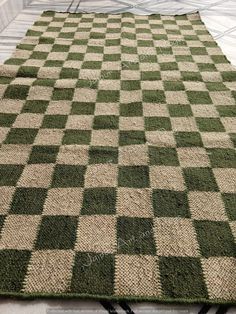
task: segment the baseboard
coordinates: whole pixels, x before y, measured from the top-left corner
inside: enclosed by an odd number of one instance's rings
[[[23,8],[31,2],[31,0],[0,0],[0,32],[10,23]]]

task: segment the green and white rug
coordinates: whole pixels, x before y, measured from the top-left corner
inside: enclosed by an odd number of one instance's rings
[[[74,14],[45,12],[33,26],[12,57],[0,69],[0,216],[1,228],[0,251],[0,295],[24,297],[62,297],[146,300],[174,302],[236,303],[236,152],[236,73],[210,35],[197,14],[172,17],[156,15],[149,16],[92,14]]]

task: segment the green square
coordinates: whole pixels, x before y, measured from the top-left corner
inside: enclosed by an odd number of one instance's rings
[[[45,60],[47,59],[48,53],[48,52],[33,51],[30,57],[30,59]]]
[[[156,47],[156,51],[158,55],[173,55],[173,52],[172,47]],[[168,36],[167,36],[163,34],[164,35],[161,35],[159,36],[163,38],[161,39],[168,40]],[[168,64],[167,67],[165,68],[168,68]]]
[[[2,228],[3,228],[6,216],[7,215],[0,215],[0,232],[2,232]]]
[[[224,83],[220,82],[206,82],[205,84],[208,90],[211,91],[227,91],[228,89],[225,85]]]
[[[141,254],[150,255],[156,255],[156,250],[155,243],[153,235],[153,223],[151,218],[123,217],[118,217],[117,222],[117,237],[118,241],[117,246],[118,254],[127,254],[131,255],[132,254],[137,255]]]
[[[186,184],[188,189],[192,191],[218,191],[218,188],[212,169],[208,168],[199,168],[195,167],[197,168],[184,168],[183,170],[185,181]]]
[[[60,73],[60,79],[78,79],[79,75],[79,69],[71,68],[62,68],[61,72]]]
[[[70,289],[71,293],[78,293],[86,295],[100,295],[101,297],[105,295],[114,295],[114,287],[115,265],[115,258],[113,254],[97,253],[80,253],[76,253]]]
[[[191,146],[198,147],[202,147],[203,145],[200,133],[196,132],[175,132],[174,136],[176,141],[177,147],[193,147]]]
[[[98,129],[118,129],[119,127],[119,117],[114,115],[101,115],[99,116],[95,116],[94,119],[93,125],[93,129],[97,130]]]
[[[152,81],[160,80],[161,79],[161,75],[159,71],[141,71],[141,80],[143,81],[147,80]]]
[[[29,86],[23,85],[8,85],[8,86],[5,92],[4,97],[4,98],[13,99],[23,100],[27,98],[29,90]]]
[[[0,127],[11,127],[11,126],[14,122],[16,118],[17,115],[15,114],[4,113],[0,113]]]
[[[160,90],[143,90],[143,101],[149,103],[165,103],[165,95],[164,91]]]
[[[122,187],[143,188],[149,187],[149,167],[147,166],[120,166],[119,168],[118,181],[118,186]]]
[[[159,63],[161,71],[171,71],[178,70],[178,64],[175,62],[165,62],[163,63]]]
[[[190,47],[191,56],[192,55],[206,55],[208,54],[206,48],[202,47]]]
[[[117,164],[118,162],[118,148],[115,147],[91,146],[89,150],[89,163],[92,164],[109,163],[113,163]]]
[[[67,59],[67,60],[71,60],[82,61],[84,60],[84,55],[86,54],[82,53],[69,53]]]
[[[223,106],[225,105],[219,105],[221,106],[216,106],[217,109],[219,113],[220,117],[236,117],[236,106],[229,105]]]
[[[212,100],[211,99],[208,91],[186,91],[189,101],[192,104],[212,104]]]
[[[141,86],[140,81],[136,80],[122,80],[121,83],[121,89],[124,90],[128,91],[137,90],[141,89]]]
[[[226,81],[227,82],[235,82],[236,80],[236,71],[223,71],[225,72],[221,72],[221,75],[224,82]]]
[[[122,116],[131,117],[138,116],[142,116],[143,114],[143,107],[141,102],[131,102],[133,103],[121,104],[120,105],[120,115]]]
[[[21,250],[1,250],[0,253],[0,289],[1,293],[5,292],[9,294],[9,292],[13,293],[15,292],[19,293],[22,291],[25,278],[26,278],[28,265],[30,260],[31,255],[31,251]]]
[[[10,214],[16,214],[35,215],[39,215],[41,214],[43,210],[43,206],[47,195],[47,190],[42,188],[17,188],[14,195],[10,210]]]
[[[101,69],[102,63],[101,61],[84,61],[82,65],[82,69]]]
[[[49,103],[49,101],[39,100],[27,100],[24,105],[22,109],[22,113],[45,113]]]
[[[7,60],[3,63],[5,64],[12,65],[22,65],[25,61],[25,59],[15,58],[11,58]]]
[[[234,238],[232,233],[228,222],[218,221],[199,221],[195,220],[194,223],[195,228],[200,249],[201,254],[205,257],[218,256],[218,257],[223,256],[229,256],[236,257],[236,245],[234,241]]]
[[[154,212],[155,216],[160,217],[177,217],[190,218],[191,216],[189,210],[188,200],[186,192],[179,191],[165,190],[153,190],[152,199]]]
[[[120,61],[121,59],[121,54],[107,54],[103,55],[103,61]]]
[[[81,214],[88,215],[114,214],[116,213],[116,189],[114,188],[109,188],[103,187],[105,188],[94,188],[86,189],[84,190],[83,199],[83,203],[81,211]]]
[[[113,102],[118,102],[119,100],[119,91],[117,90],[99,90],[98,93],[97,98],[97,102],[110,102],[108,103]]]
[[[54,52],[68,52],[70,48],[70,45],[66,45],[54,44],[51,51]]]
[[[236,194],[230,193],[224,193],[226,194],[222,194],[222,198],[224,203],[226,212],[229,219],[232,220],[236,220]]]
[[[220,119],[221,118],[202,118],[199,117],[195,118],[198,127],[201,132],[224,132],[225,130],[225,129]]]
[[[84,145],[89,145],[89,144],[91,140],[91,131],[87,130],[66,130],[64,131],[63,144],[69,145],[73,144]]]
[[[212,55],[211,57],[212,59],[215,64],[224,63],[228,63],[228,62],[227,58],[223,55]]]
[[[128,145],[145,144],[146,142],[145,132],[143,131],[120,131],[119,134],[119,145],[121,146]]]
[[[106,48],[108,46],[120,46],[120,39],[118,38],[116,39],[106,39],[105,44]]]
[[[200,72],[205,72],[205,71],[209,72],[213,71],[217,71],[216,66],[214,64],[208,63],[199,63],[197,64]]]
[[[39,67],[27,66],[21,66],[18,71],[16,76],[19,77],[23,77],[36,78],[37,76],[37,74],[40,68]]]
[[[4,164],[0,165],[0,186],[15,186],[21,175],[24,167],[24,165],[15,165]]]
[[[172,299],[193,300],[199,300],[208,298],[207,287],[206,288],[203,272],[201,265],[200,258],[190,257],[177,257],[171,256],[165,257],[161,256],[159,259],[159,269],[161,278],[162,294],[164,298]]]
[[[0,84],[2,84],[7,85],[11,83],[11,82],[14,78],[7,77],[1,76],[0,79]]]
[[[230,139],[232,142],[235,148],[236,146],[236,133],[229,133]]]
[[[52,100],[72,100],[73,98],[74,93],[74,89],[72,88],[55,88],[53,92]]]
[[[52,187],[83,187],[84,185],[84,176],[86,168],[85,166],[65,165],[56,165],[53,176],[52,183]]]
[[[177,81],[164,81],[163,84],[164,82],[164,87],[165,91],[176,91],[185,90],[185,88],[183,82]]]
[[[120,71],[116,70],[102,70],[101,73],[101,77],[102,79],[106,79],[113,80],[120,79]]]
[[[81,79],[77,80],[76,87],[79,88],[84,88],[97,89],[98,87],[99,80],[95,78],[93,79],[83,79],[85,80]]]
[[[94,115],[95,109],[95,103],[93,103],[73,102],[72,105],[71,114],[82,115]]]
[[[44,67],[62,67],[64,63],[64,61],[56,60],[46,60],[45,65],[44,63]]]
[[[202,81],[202,77],[200,73],[200,72],[183,71],[182,72],[181,70],[182,80],[185,81]]]
[[[47,78],[49,79],[38,79],[33,82],[32,86],[43,86],[54,87],[56,82],[56,79],[51,79]]]
[[[94,53],[103,54],[104,52],[104,47],[96,46],[87,46],[87,51],[85,52],[90,53]]]
[[[43,120],[42,127],[43,128],[54,128],[52,129],[58,128],[62,129],[66,127],[65,126],[67,121],[68,116],[66,115],[45,115]]]
[[[70,38],[68,39],[74,38],[75,34],[74,32],[61,32],[58,37],[59,38]]]
[[[37,129],[32,129],[22,128],[24,129],[16,128],[12,128],[8,134],[5,141],[6,144],[33,144],[33,143],[38,131]]]
[[[236,153],[234,149],[214,148],[210,149],[207,149],[207,152],[209,156],[211,162],[211,166],[214,168],[236,168]]]
[[[42,250],[48,249],[53,250],[62,250],[73,249],[76,240],[77,222],[77,218],[70,216],[43,216],[39,229],[37,239],[35,246],[36,250],[44,249]]]
[[[157,147],[149,146],[149,157],[150,165],[160,165],[173,166],[177,166],[179,165],[178,156],[175,148],[165,147]]]
[[[145,130],[148,131],[154,131],[158,130],[165,131],[169,131],[172,129],[171,126],[170,118],[166,117],[145,117]]]
[[[172,105],[168,105],[169,112],[171,117],[186,117],[193,116],[193,113],[190,105],[173,104]]]
[[[31,164],[35,164],[40,163],[38,164],[47,163],[55,163],[56,161],[57,155],[59,151],[59,146],[33,146],[29,159],[28,163]]]

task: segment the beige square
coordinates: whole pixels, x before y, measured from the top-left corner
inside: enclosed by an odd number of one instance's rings
[[[79,78],[82,79],[90,80],[91,85],[90,85],[91,87],[93,82],[97,82],[101,77],[101,70],[93,69],[95,70],[87,69],[81,69],[79,73]]]
[[[36,238],[38,230],[38,226],[40,222],[41,218],[40,216],[26,215],[9,215],[6,219],[3,227],[2,234],[0,241],[0,249],[5,249],[28,250],[33,250],[34,242]]]
[[[232,233],[235,241],[236,241],[236,221],[229,221],[229,223],[231,230]]]
[[[30,187],[47,188],[49,187],[51,182],[53,171],[53,169],[54,165],[50,164],[29,164],[31,165],[26,165],[20,178],[16,185],[19,187]]]
[[[53,89],[52,87],[40,86],[32,86],[29,91],[28,100],[50,100],[52,95]]]
[[[74,252],[71,250],[41,250],[33,253],[28,267],[28,271],[24,282],[24,286],[23,291],[27,293],[35,293],[39,292],[54,293],[58,293],[68,291],[72,275],[72,270],[74,258]]]
[[[92,130],[91,143],[91,145],[96,146],[118,146],[119,138],[119,131],[117,130]]]
[[[231,141],[229,136],[227,133],[219,132],[202,132],[201,135],[204,146],[204,147],[211,148],[232,148],[234,147],[232,141]]]
[[[74,93],[74,97],[73,99],[74,101],[83,102],[96,102],[97,92],[98,91],[90,88],[76,88]]]
[[[209,296],[210,299],[216,299],[235,300],[236,292],[236,259],[232,257],[212,257],[206,258],[201,259],[201,262],[206,283]]]
[[[11,84],[16,85],[26,85],[30,86],[37,80],[34,78],[20,77],[16,77],[12,82],[11,80]]]
[[[3,98],[5,92],[7,88],[7,85],[0,85],[0,98]]]
[[[48,106],[46,112],[46,114],[59,115],[68,115],[70,113],[71,109],[71,102],[69,101],[51,101]]]
[[[4,142],[8,133],[10,130],[10,128],[3,128],[5,127],[1,128],[0,126],[0,144]]]
[[[49,76],[52,79],[58,79],[60,76],[61,68],[59,67],[43,67],[39,69],[38,74],[38,78],[47,79]]]
[[[161,77],[164,82],[164,80],[171,81],[178,81],[182,79],[181,76],[181,75],[180,71],[176,71],[178,70],[174,71],[162,71],[161,73]]]
[[[202,82],[186,81],[183,82],[183,83],[185,87],[186,90],[189,91],[187,90],[198,91],[205,91],[207,90],[206,85]]]
[[[77,241],[75,247],[75,251],[105,253],[115,253],[116,249],[116,218],[111,215],[93,215],[91,216],[80,216],[79,220],[77,237]]]
[[[123,103],[129,103],[132,99],[132,102],[142,102],[142,92],[141,90],[127,91],[121,90],[120,93],[120,102]]]
[[[99,84],[98,89],[101,90],[119,90],[121,89],[120,80],[109,80],[109,75],[108,75],[107,79],[103,79],[99,81]]]
[[[75,88],[76,86],[77,80],[75,79],[60,79],[56,81],[54,87],[57,88]]]
[[[47,60],[59,60],[63,61],[67,59],[68,53],[69,52],[50,52],[47,57]],[[52,38],[54,34],[57,35],[54,32],[52,35]]]
[[[148,149],[147,145],[128,145],[126,146],[120,146],[119,149],[119,165],[147,165],[149,160],[148,155]]]
[[[145,103],[143,103],[143,115],[146,117],[158,116],[169,117],[169,113],[167,107],[167,105],[163,104]]]
[[[207,72],[201,72],[201,76],[202,76],[204,82],[222,82],[222,77],[220,73],[213,71],[209,72],[205,71]]]
[[[233,97],[232,96],[231,91],[220,91],[216,92],[210,91],[212,92],[209,92],[211,98],[213,102],[213,104],[218,106],[221,105],[235,105],[235,101]]]
[[[145,133],[147,142],[149,145],[153,145],[159,147],[175,147],[176,145],[175,139],[173,133],[174,132],[164,131],[146,131]]]
[[[122,130],[128,131],[131,130],[144,130],[144,118],[142,117],[119,117],[119,129]]]
[[[217,192],[204,192],[192,191],[188,193],[188,197],[191,214],[192,219],[203,220],[222,221],[227,220],[227,216],[225,212],[224,205],[221,196],[221,194]]]
[[[48,191],[48,193],[44,206],[43,215],[60,215],[79,216],[81,207],[82,207],[83,197],[83,189],[81,188],[53,188]]]
[[[214,175],[216,179],[216,181],[221,192],[230,193],[235,193],[236,191],[236,169],[230,168],[232,169],[226,168],[228,169],[222,168],[216,168],[218,169],[213,169]]]
[[[85,186],[86,188],[93,187],[115,187],[117,186],[118,174],[118,167],[117,165],[107,164],[97,164],[93,165],[89,165],[87,166],[87,170],[85,174]]]
[[[97,103],[95,107],[95,115],[119,115],[119,105],[116,103]]]
[[[85,130],[90,130],[92,129],[93,121],[93,115],[70,115],[67,120],[66,127],[66,129],[70,129]]]
[[[195,117],[219,117],[219,115],[218,111],[217,111],[215,106],[207,105],[195,105],[191,106],[192,111]]]
[[[20,113],[24,104],[24,101],[16,100],[10,100],[6,99],[2,100],[0,98],[0,113]]]
[[[227,132],[232,133],[236,133],[236,117],[223,117],[222,116],[221,121],[226,131]]]
[[[61,144],[64,133],[63,130],[59,129],[40,129],[38,132],[34,142],[35,145],[59,145]]]
[[[151,196],[151,190],[149,189],[118,188],[117,197],[117,213],[119,216],[138,217],[153,217],[153,212]]]
[[[88,146],[78,145],[61,145],[57,157],[57,163],[60,164],[80,165],[86,165],[88,162],[88,150],[89,150]]]
[[[144,80],[146,81],[141,81],[141,89],[144,90],[148,90],[146,91],[153,90],[164,90],[163,82],[160,80],[148,81],[150,80]]]
[[[31,150],[32,146],[30,145],[24,145],[6,144],[2,144],[0,148],[0,164],[26,164],[28,160]]]
[[[169,104],[188,104],[189,102],[187,98],[187,96],[185,92],[183,91],[177,91],[171,92],[173,91],[165,91],[166,101]]]
[[[196,147],[182,147],[177,149],[178,156],[181,168],[182,167],[210,167],[210,163],[208,155],[205,149],[204,148]]]
[[[172,130],[176,132],[176,131],[187,132],[194,132],[198,130],[195,119],[191,117],[177,117],[173,118],[172,116],[171,120]]]
[[[161,256],[190,256],[195,257],[199,256],[199,249],[195,231],[195,229],[190,219],[174,218],[156,218],[154,221],[154,235],[156,243],[157,250],[157,254]]]
[[[115,295],[146,297],[151,296],[161,296],[161,289],[160,276],[157,257],[146,255],[116,255],[115,267],[116,271],[115,280]]]
[[[150,166],[150,178],[151,186],[152,188],[163,189],[171,190],[184,191],[185,189],[185,184],[182,172],[180,167],[164,166]]]
[[[13,187],[2,186],[1,188],[0,186],[0,214],[6,214],[8,210],[10,207],[15,190],[15,188]]]
[[[121,80],[140,80],[140,72],[138,71],[127,70],[125,71],[121,71]]]
[[[43,114],[24,113],[23,113],[18,115],[14,123],[13,124],[13,128],[40,128],[43,118]]]

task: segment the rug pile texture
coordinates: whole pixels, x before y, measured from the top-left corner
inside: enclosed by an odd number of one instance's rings
[[[104,298],[111,299],[150,300],[166,302],[236,303],[236,152],[236,72],[226,59],[197,14],[172,17],[156,15],[149,16],[93,14],[74,14],[45,12],[29,31],[11,58],[0,67],[0,189],[0,295],[28,297],[44,296]]]

